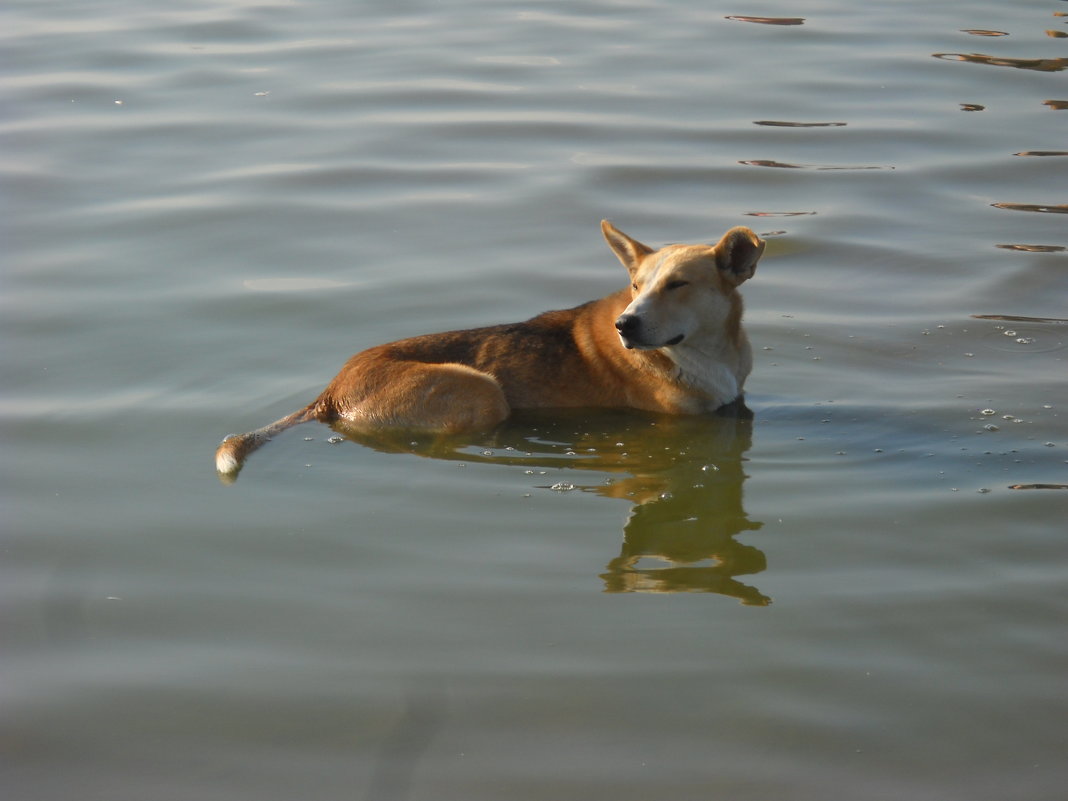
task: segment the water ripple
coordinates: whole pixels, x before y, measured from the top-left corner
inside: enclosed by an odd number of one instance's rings
[[[1068,211],[1068,204],[1052,205],[1013,203],[1000,202],[991,204],[993,207],[1010,210],[1030,212],[1066,214]]]
[[[1005,244],[996,244],[997,248],[1021,252],[1040,253],[1054,253],[1063,252],[1068,250],[1065,246],[1051,245],[1025,244]]]
[[[807,216],[813,216],[818,213],[815,211],[792,211],[780,212],[758,211],[744,212],[745,216],[762,217],[784,217]]]
[[[803,128],[826,127],[843,127],[848,124],[844,122],[802,122],[786,121],[764,120],[758,120],[753,123],[760,126],[782,127]]]
[[[795,169],[803,169],[819,171],[846,171],[869,170],[894,170],[894,166],[866,165],[829,165],[807,164],[795,164],[770,160],[741,160],[737,163],[750,166]]]
[[[804,24],[806,18],[786,17],[765,17],[753,16],[729,15],[724,18],[731,20],[769,25],[786,26],[796,26]]]
[[[1028,70],[1046,72],[1055,72],[1063,70],[1068,66],[1068,59],[1062,58],[1040,59],[1029,59],[998,57],[981,54],[942,53],[935,53],[931,56],[942,60],[966,62],[994,66],[1000,66]]]

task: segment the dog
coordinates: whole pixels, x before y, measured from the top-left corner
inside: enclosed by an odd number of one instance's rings
[[[216,449],[216,469],[223,480],[235,478],[249,454],[278,433],[305,421],[338,422],[353,430],[409,430],[446,434],[492,430],[516,409],[578,407],[620,407],[679,415],[709,414],[743,402],[743,385],[752,368],[752,350],[742,325],[743,303],[737,288],[753,275],[766,243],[747,227],[732,227],[714,246],[673,244],[653,250],[604,220],[600,226],[607,243],[630,275],[630,285],[610,295],[570,309],[546,312],[525,322],[419,336],[370,348],[351,357],[317,399],[302,409],[254,431],[226,437]]]

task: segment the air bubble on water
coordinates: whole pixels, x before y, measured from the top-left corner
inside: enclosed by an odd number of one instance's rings
[[[1009,421],[1015,420],[1016,419],[1013,415],[1009,414],[1007,414],[1002,416],[1002,419]]]
[[[569,456],[573,456],[577,455],[575,451],[571,450],[565,451],[565,455]]]
[[[531,469],[528,469],[523,472],[527,475],[534,475],[535,471]]]
[[[962,355],[969,358],[974,357],[974,353],[968,352],[966,352]]]
[[[333,435],[326,440],[330,444],[337,444],[345,440],[343,437],[338,435]]]
[[[575,485],[565,482],[557,482],[550,486],[550,490],[560,492],[566,492],[571,491],[575,489]]]
[[[314,437],[305,437],[304,440],[305,441],[307,442],[314,441]]]
[[[988,424],[983,427],[987,431],[991,431],[991,432],[1000,430],[998,426],[994,424]]]
[[[1014,330],[1005,330],[1004,332],[1003,330],[1003,335],[1007,337],[1013,337],[1017,336],[1017,332]]]
[[[1044,445],[1051,448],[1056,446],[1054,442],[1046,442]]]
[[[987,416],[991,416],[997,413],[996,412],[996,411],[992,409],[985,409],[980,412],[981,415]]]
[[[672,493],[668,492],[664,492],[659,495],[659,500],[671,500],[673,497]]]
[[[708,472],[712,471],[717,473],[719,470],[718,466],[711,464],[706,464],[701,467],[701,472]]]
[[[481,453],[482,456],[491,457],[494,455],[492,450],[483,450]]]
[[[992,491],[988,488],[981,488],[976,491],[980,494],[986,494],[991,492]]]
[[[1020,337],[1015,340],[1017,344],[1032,344],[1035,342],[1035,338],[1031,337]]]

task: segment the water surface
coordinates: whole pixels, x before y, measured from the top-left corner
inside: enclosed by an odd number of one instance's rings
[[[172,6],[121,0],[107,4],[13,2],[4,13],[0,171],[4,203],[2,625],[4,786],[12,798],[188,799],[643,799],[647,798],[1059,800],[1068,781],[1066,527],[1068,485],[1065,2],[768,3],[593,1],[574,3],[187,2]],[[754,421],[595,413],[521,416],[494,433],[436,448],[417,439],[365,441],[318,424],[293,429],[256,454],[233,487],[216,481],[210,455],[222,435],[259,426],[307,403],[355,350],[404,335],[517,320],[610,293],[626,279],[597,231],[603,216],[647,243],[714,241],[731,225],[753,226],[770,244],[744,295],[757,364],[747,387]]]

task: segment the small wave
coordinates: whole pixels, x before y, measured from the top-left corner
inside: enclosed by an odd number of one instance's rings
[[[974,314],[970,316],[974,319],[977,319],[1017,322],[1042,323],[1063,324],[1068,323],[1068,319],[1062,318],[1054,318],[1036,317],[1013,315],[985,314]]]
[[[1049,213],[1056,213],[1063,214],[1068,213],[1068,204],[1050,205],[1037,204],[1009,203],[992,203],[992,207],[1010,210],[1030,212]]]
[[[753,211],[751,212],[746,212],[744,216],[763,217],[784,217],[807,216],[812,216],[818,213],[815,211],[795,211],[777,212]]]
[[[737,163],[749,166],[767,167],[793,169],[803,169],[821,171],[875,170],[894,170],[894,166],[866,165],[825,165],[803,164],[794,164],[770,160],[741,160]]]
[[[997,248],[1009,250],[1036,253],[1050,253],[1063,252],[1068,250],[1065,246],[1049,245],[1025,244],[996,244]]]
[[[786,121],[764,120],[758,120],[753,123],[760,126],[782,127],[806,128],[821,127],[843,127],[848,124],[844,122],[802,122]]]
[[[1041,59],[1026,59],[999,57],[980,54],[936,53],[931,55],[941,60],[956,61],[1037,71],[1048,72],[1063,71],[1068,65],[1068,59],[1063,58]]]
[[[806,18],[786,17],[766,17],[733,15],[724,17],[729,20],[740,21],[761,24],[783,26],[796,26],[804,24]]]

